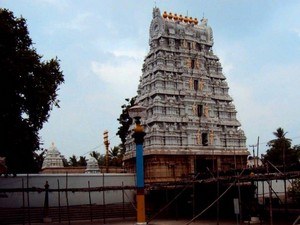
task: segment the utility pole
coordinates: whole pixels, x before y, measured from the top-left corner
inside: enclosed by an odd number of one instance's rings
[[[106,163],[106,173],[110,172],[109,171],[109,143],[110,145],[108,138],[108,132],[106,129],[103,134],[104,139],[104,143],[106,150],[105,165]]]
[[[287,198],[286,183],[286,153],[285,155],[286,148],[285,150],[286,146],[284,141],[283,143],[283,149],[282,147],[283,155],[283,165],[284,181],[283,179],[284,183],[284,195],[285,193],[284,199],[285,211],[285,215],[287,218]]]
[[[253,149],[257,146],[255,145],[249,145],[249,147],[252,147],[253,151],[253,164],[254,162],[253,167],[256,167],[255,158],[255,149]]]
[[[270,221],[270,225],[273,225],[273,214],[272,199],[272,180],[270,180],[269,177],[267,181],[269,188],[269,211]],[[269,163],[267,163],[267,173],[269,176]]]
[[[259,152],[259,135],[257,141],[257,147],[256,145],[257,149],[257,166],[258,166]]]

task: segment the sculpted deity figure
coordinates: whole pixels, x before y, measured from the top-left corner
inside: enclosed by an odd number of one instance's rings
[[[170,132],[174,132],[174,125],[170,124],[169,126],[169,130]]]
[[[191,59],[187,59],[186,62],[186,66],[189,68],[191,68]]]
[[[214,143],[214,131],[212,130],[210,130],[209,135],[209,139],[210,145],[213,145]]]
[[[197,144],[200,145],[201,143],[201,133],[200,129],[198,129],[196,137],[197,137]]]
[[[195,102],[194,103],[192,106],[193,114],[196,115],[197,115],[197,106]]]
[[[199,83],[199,90],[202,91],[203,91],[204,87],[204,81],[201,79]]]
[[[152,127],[152,131],[156,131],[159,130],[159,126],[156,124],[155,123]]]
[[[158,95],[154,98],[154,102],[160,102],[161,100],[161,99]]]
[[[193,79],[191,77],[189,80],[189,86],[190,90],[193,90]]]
[[[182,45],[184,48],[187,48],[187,41],[185,40],[183,40]]]
[[[196,47],[196,42],[192,42],[191,45],[193,50],[194,49],[195,51]]]
[[[163,38],[162,37],[159,41],[161,46],[164,46],[165,44],[165,39]]]
[[[169,42],[170,47],[171,46],[175,46],[175,40],[174,39],[170,39]]]
[[[204,107],[204,113],[205,117],[209,117],[209,108],[206,104]]]
[[[176,123],[174,123],[174,129],[177,130],[178,128],[178,124]]]
[[[207,21],[207,19],[203,17],[201,20],[201,25],[206,26],[207,26],[208,19]]]
[[[157,57],[163,57],[163,53],[164,52],[160,51],[157,53]]]
[[[152,13],[153,17],[153,18],[158,17],[160,17],[160,13],[161,15],[159,8],[155,7],[153,10],[153,15]]]
[[[198,58],[195,62],[195,67],[196,69],[200,69],[200,60]]]
[[[183,48],[187,48],[188,46],[187,41],[185,40],[182,41],[182,46]]]

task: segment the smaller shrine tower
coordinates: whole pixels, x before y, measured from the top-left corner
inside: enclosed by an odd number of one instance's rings
[[[57,148],[55,146],[53,142],[52,144],[48,150],[45,157],[42,165],[42,169],[55,168],[62,168],[64,167],[61,155]]]

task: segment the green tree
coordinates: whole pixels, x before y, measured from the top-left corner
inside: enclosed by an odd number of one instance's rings
[[[62,155],[61,157],[63,162],[63,166],[66,167],[70,166],[69,165],[69,164],[66,158],[64,158],[66,157]]]
[[[300,202],[300,179],[298,178],[299,179],[292,180],[291,185],[288,189],[288,193],[289,197],[290,197],[294,200],[293,201],[299,204]]]
[[[35,151],[34,154],[34,158],[35,164],[37,167],[38,171],[40,171],[42,167],[43,162],[47,151],[47,149],[42,149],[38,151]]]
[[[128,134],[130,125],[132,124],[132,118],[129,117],[128,110],[130,107],[134,106],[134,101],[135,103],[136,96],[130,99],[126,99],[124,100],[128,103],[121,106],[122,110],[122,112],[117,120],[119,121],[120,127],[118,127],[118,131],[116,134],[120,137],[121,141],[121,145],[120,145],[122,153],[123,154],[124,154],[126,150],[125,146],[126,138]]]
[[[9,173],[29,173],[38,171],[38,166],[34,160],[34,152],[39,149],[40,141],[38,134],[44,123],[48,120],[50,111],[54,106],[59,107],[57,97],[57,93],[59,85],[64,82],[63,74],[60,69],[59,61],[55,58],[48,61],[42,61],[42,56],[38,55],[33,45],[27,29],[26,20],[23,18],[15,18],[12,12],[6,9],[0,9],[0,93],[1,98],[0,121],[1,131],[0,152],[0,156],[5,157]]]
[[[296,153],[298,161],[299,163],[300,159],[300,145],[295,145],[294,144],[293,149]]]
[[[116,146],[115,146],[109,150],[109,153],[110,165],[115,166],[121,167],[122,165],[123,155],[120,150],[121,150],[120,147]]]
[[[69,162],[68,163],[70,166],[77,167],[79,164],[76,156],[75,155],[71,155],[73,156],[69,157]]]
[[[287,132],[285,132],[283,128],[278,128],[275,133],[274,131],[273,133],[276,138],[268,142],[268,146],[270,147],[267,151],[264,159],[269,161],[273,164],[277,166],[290,166],[294,164],[298,163],[297,151],[293,148],[291,148],[291,139],[287,138],[286,137]]]

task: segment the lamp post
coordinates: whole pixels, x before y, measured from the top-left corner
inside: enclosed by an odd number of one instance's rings
[[[143,145],[145,133],[141,124],[140,119],[146,115],[146,109],[145,107],[136,105],[136,106],[131,107],[128,112],[130,117],[135,119],[135,125],[134,132],[132,136],[134,139],[135,144],[136,142],[136,184],[137,192],[136,196],[137,206],[137,225],[142,225],[146,224],[145,203],[144,182],[144,172],[143,151]]]
[[[106,166],[106,173],[110,172],[109,171],[109,143],[110,145],[108,138],[108,132],[106,129],[103,134],[104,138],[104,142],[106,150],[105,162]]]

